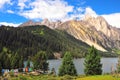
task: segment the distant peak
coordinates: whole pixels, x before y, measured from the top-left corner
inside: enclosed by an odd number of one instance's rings
[[[34,22],[32,20],[28,20],[27,22]]]
[[[21,27],[28,26],[36,24],[31,20],[28,20],[28,21],[18,26]]]
[[[96,18],[95,17],[89,14],[86,14],[83,19],[83,20],[87,20],[92,18]]]
[[[41,21],[44,22],[50,21],[46,18]]]
[[[106,21],[104,17],[100,16],[98,16],[97,19],[104,21]]]

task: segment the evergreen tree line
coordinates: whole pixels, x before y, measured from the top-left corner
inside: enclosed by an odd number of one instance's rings
[[[88,54],[86,55],[84,63],[85,67],[84,71],[86,75],[98,75],[102,74],[102,64],[100,62],[100,58],[99,54],[96,49],[92,46],[88,52]],[[24,67],[23,63],[24,61],[23,57],[21,57],[16,53],[13,55],[10,54],[11,50],[10,52],[7,48],[3,48],[3,50],[1,54],[0,55],[0,71],[3,67],[4,69],[8,69],[23,68]],[[64,55],[62,63],[59,69],[59,74],[57,75],[61,76],[66,75],[76,76],[77,74],[77,72],[75,66],[73,62],[73,58],[70,52],[66,52]],[[42,70],[44,74],[48,69],[48,67],[49,63],[47,61],[48,59],[45,51],[39,51],[36,55],[31,58],[28,58],[27,65],[29,68],[30,66],[30,61],[34,62],[33,63],[33,66],[34,70]],[[6,55],[3,55],[4,54]]]
[[[23,62],[24,62],[23,56],[21,56],[17,53],[12,53],[11,55],[11,51],[4,47],[1,53],[0,54],[0,64],[2,69],[10,69],[23,68],[24,66]]]
[[[13,27],[5,26],[1,26],[0,29],[0,52],[1,52],[3,47],[5,47],[12,51],[12,53],[18,52],[17,53],[25,58],[29,57],[27,56],[31,56],[31,57],[35,55],[38,51],[46,51],[47,53],[47,55],[49,59],[53,59],[54,58],[54,54],[52,53],[56,52],[65,53],[65,51],[70,51],[72,53],[74,52],[73,56],[76,57],[83,57],[85,54],[87,50],[87,49],[89,46],[83,42],[80,41],[76,39],[72,36],[63,31],[49,29],[48,27],[44,26],[36,26],[20,27],[15,28]],[[60,54],[63,55],[65,54]]]
[[[4,69],[10,69],[8,70],[15,69],[19,69],[21,73],[23,70],[20,69],[22,69],[26,66],[24,66],[24,63],[25,59],[17,53],[11,54],[11,51],[4,47],[1,53],[0,54],[0,75],[3,68]],[[40,70],[39,69],[44,71],[44,72],[48,70],[48,64],[47,59],[46,52],[42,51],[39,51],[36,55],[31,58],[29,57],[27,61],[27,65],[26,63],[27,66],[26,67],[31,67],[30,65],[30,61],[31,63],[32,61],[34,66],[32,67],[36,70]]]

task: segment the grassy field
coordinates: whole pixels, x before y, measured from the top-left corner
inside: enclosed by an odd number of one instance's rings
[[[120,77],[114,76],[114,77],[111,75],[98,75],[100,76],[96,75],[98,76],[90,76],[86,77],[88,76],[82,78],[78,78],[75,80],[120,80]]]
[[[76,76],[78,77],[66,75],[61,77],[57,76],[47,75],[41,75],[37,76],[29,75],[24,75],[20,74],[16,77],[8,77],[7,80],[120,80],[120,77],[109,75],[101,75],[97,76],[99,75],[95,76]],[[4,80],[5,76],[3,79],[2,77],[2,80]],[[1,79],[0,79],[0,80],[1,80]]]
[[[38,76],[21,76],[9,78],[8,80],[76,80],[76,77],[70,76],[68,75],[60,77],[56,76],[51,76],[45,75],[42,75]]]

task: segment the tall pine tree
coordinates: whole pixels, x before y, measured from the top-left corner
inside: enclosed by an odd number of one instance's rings
[[[71,54],[68,52],[66,52],[63,58],[62,64],[59,69],[59,76],[67,75],[76,76],[77,74],[77,72],[75,68],[74,63],[73,63]]]
[[[40,51],[34,56],[33,61],[34,69],[40,69],[44,71],[44,72],[48,70],[48,64],[47,59],[46,52],[42,51]]]
[[[20,58],[18,54],[19,53],[15,53],[15,55],[12,55],[11,63],[11,67],[14,68],[12,69],[19,68],[19,64]]]
[[[86,75],[98,75],[102,74],[102,64],[100,63],[100,59],[101,59],[97,51],[94,47],[95,46],[92,46],[89,51],[85,58],[84,64],[85,68],[84,71]]]
[[[1,65],[3,69],[10,69],[11,67],[10,62],[10,57],[11,57],[10,53],[11,55],[10,50],[8,50],[5,46],[0,54],[0,57]]]

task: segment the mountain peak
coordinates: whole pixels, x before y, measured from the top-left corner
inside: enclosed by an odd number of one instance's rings
[[[45,24],[49,23],[49,21],[46,17],[45,20],[44,18],[42,22],[40,23]]]
[[[36,25],[34,24],[36,23],[31,20],[30,20],[18,26],[21,27],[27,26]]]
[[[60,24],[60,28],[59,26],[58,29],[67,31],[70,34],[75,37],[75,38],[80,40],[90,45],[90,46],[94,45],[96,49],[103,51],[107,51],[107,49],[114,48],[120,49],[120,43],[116,42],[113,41],[120,41],[120,30],[116,29],[109,25],[105,19],[103,18],[105,17],[100,16],[94,17],[90,15],[86,15],[83,20],[79,21],[70,21],[64,22],[61,26]]]
[[[89,15],[85,16],[86,17],[82,20],[84,21],[91,25],[92,26],[93,26],[99,31],[103,32],[104,34],[108,34],[108,31],[110,28],[109,24],[107,22],[104,17],[100,16],[96,17],[96,18]]]
[[[83,19],[84,20],[86,20],[91,19],[96,17],[91,16],[93,15],[87,14],[86,14]]]
[[[34,22],[31,20],[28,21],[20,25],[19,26],[19,27],[30,26],[41,25],[45,25],[50,28],[53,29],[54,29],[59,26],[62,22],[58,20],[59,21],[53,22],[49,21],[47,18],[45,20],[44,18],[42,22]]]

